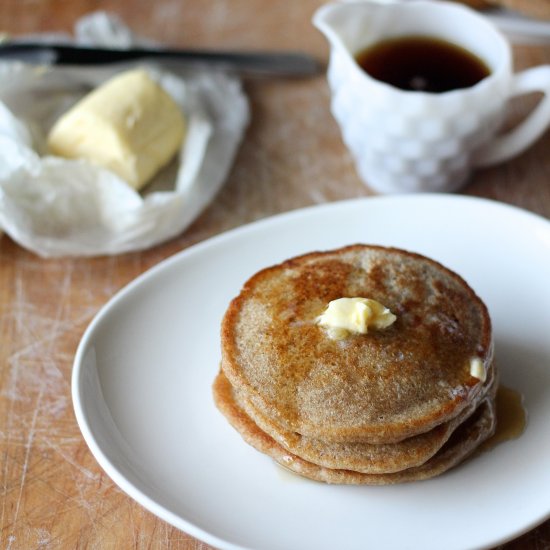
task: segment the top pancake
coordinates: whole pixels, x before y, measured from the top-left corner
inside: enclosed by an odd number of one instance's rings
[[[462,278],[433,260],[398,249],[364,245],[355,245],[333,251],[311,253],[260,271],[245,284],[240,294],[231,303],[222,322],[222,369],[232,385],[258,409],[286,430],[327,441],[385,443],[396,442],[429,430],[439,424],[450,420],[482,398],[484,384],[470,375],[470,358],[479,357],[488,371],[493,368],[490,319],[486,307]],[[315,321],[332,299],[356,296],[375,299],[390,309],[398,318],[391,327],[364,335],[354,334],[341,341],[331,340]]]

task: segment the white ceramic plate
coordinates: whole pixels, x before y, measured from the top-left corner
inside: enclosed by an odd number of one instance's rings
[[[232,231],[178,254],[145,273],[111,300],[87,329],[74,360],[73,397],[78,422],[89,447],[104,470],[128,494],[160,518],[218,548],[250,548],[262,550],[405,549],[460,549],[490,547],[521,534],[550,515],[550,222],[523,211],[490,201],[447,195],[367,198],[292,212]],[[327,486],[288,474],[243,442],[212,404],[211,385],[219,364],[219,324],[229,300],[237,294],[243,282],[258,269],[297,254],[359,242],[399,246],[431,256],[463,275],[488,305],[493,318],[497,355],[504,383],[523,393],[530,420],[524,434],[434,480],[388,487]]]

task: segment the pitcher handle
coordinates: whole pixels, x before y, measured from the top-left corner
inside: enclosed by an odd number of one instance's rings
[[[550,124],[550,64],[531,68],[517,73],[513,77],[511,97],[533,92],[543,92],[544,96],[540,102],[526,118],[510,131],[494,139],[477,152],[474,159],[474,165],[478,167],[490,166],[508,159],[524,151],[543,134]]]

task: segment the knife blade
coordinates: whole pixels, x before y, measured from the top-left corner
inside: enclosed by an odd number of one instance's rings
[[[550,43],[550,21],[545,21],[536,19],[522,15],[515,11],[501,7],[492,6],[479,11],[484,15],[497,27],[515,43],[536,44],[546,44]]]
[[[5,42],[0,45],[0,60],[16,60],[38,65],[101,65],[143,60],[167,61],[194,66],[207,66],[222,70],[254,75],[269,76],[304,77],[319,74],[323,69],[322,65],[310,55],[297,52],[275,52],[217,51],[161,48],[146,48],[134,47],[127,49],[100,48],[54,43],[26,42]]]

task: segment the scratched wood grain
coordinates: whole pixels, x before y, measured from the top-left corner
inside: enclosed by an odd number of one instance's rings
[[[20,248],[4,235],[0,239],[0,547],[12,549],[45,548],[171,548],[189,550],[206,550],[210,547],[177,530],[150,514],[119,490],[101,470],[87,448],[75,423],[70,396],[71,367],[75,351],[84,330],[101,306],[121,287],[161,260],[197,242],[241,224],[295,208],[372,194],[358,179],[329,110],[329,95],[323,76],[315,79],[286,81],[253,80],[245,83],[254,117],[227,183],[211,205],[184,234],[152,250],[107,258],[43,260]],[[161,0],[154,3],[143,0],[1,0],[0,5],[0,31],[16,34],[47,31],[70,31],[77,17],[100,8],[120,15],[136,32],[175,45],[200,47],[302,49],[325,59],[328,51],[323,38],[308,23],[320,1],[274,2],[267,0]],[[463,193],[499,200],[550,217],[550,134],[517,159],[474,175]],[[507,550],[537,550],[550,548],[550,521],[500,548]],[[550,62],[550,46],[516,47],[517,67]],[[533,105],[537,98],[529,98],[513,103],[511,123]]]

